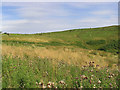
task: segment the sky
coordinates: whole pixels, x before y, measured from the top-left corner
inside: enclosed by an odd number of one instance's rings
[[[3,32],[16,33],[40,33],[51,32],[67,30],[72,29],[84,28],[109,26],[118,24],[118,3],[116,2],[74,2],[3,2],[2,5],[2,30]]]
[[[2,2],[83,2],[83,0],[2,0]],[[119,2],[119,0],[84,0],[84,2]]]

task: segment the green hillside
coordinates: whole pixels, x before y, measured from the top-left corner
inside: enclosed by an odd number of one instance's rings
[[[118,48],[119,50],[118,43],[118,26],[111,26],[107,27],[97,28],[79,29],[69,30],[58,32],[45,33],[31,34],[2,34],[2,49],[1,47],[2,53],[2,87],[5,88],[80,88],[118,88],[119,86],[120,75],[118,73],[119,69],[118,64]]]
[[[11,34],[10,36],[4,35],[2,39],[4,40],[1,40],[5,43],[13,45],[30,45],[35,44],[33,45],[42,47],[47,46],[73,46],[82,48],[86,49],[90,49],[101,50],[116,53],[118,53],[118,26],[109,26],[107,27],[93,28],[81,29],[77,29],[69,30],[58,32],[45,33],[29,34]],[[27,44],[24,44],[25,43]]]

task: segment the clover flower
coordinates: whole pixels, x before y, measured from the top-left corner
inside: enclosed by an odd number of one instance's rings
[[[84,75],[81,75],[81,78],[83,79],[87,79],[89,78]]]
[[[38,85],[38,82],[36,82],[36,85]]]
[[[62,80],[58,82],[61,84],[64,84],[65,86],[65,82]]]
[[[51,85],[47,85],[47,88],[51,88]]]
[[[39,82],[40,87],[41,86],[44,86],[43,82]]]
[[[46,88],[45,84],[44,86],[43,84],[42,88]]]
[[[94,88],[96,88],[94,83],[93,89]]]
[[[98,83],[99,84],[102,82],[99,80]]]
[[[83,86],[79,87],[82,88],[83,88]]]

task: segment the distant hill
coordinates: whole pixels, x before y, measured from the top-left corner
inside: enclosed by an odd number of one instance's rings
[[[54,38],[56,42],[60,42],[59,39],[63,41],[63,43],[67,43],[72,45],[76,45],[76,46],[88,49],[94,49],[107,51],[112,52],[118,52],[118,26],[107,26],[107,27],[91,28],[81,29],[77,29],[69,30],[58,32],[46,33],[42,34],[38,34],[36,35],[40,35],[51,38]]]
[[[34,41],[36,45],[41,46],[39,45],[46,46],[46,45],[53,46],[71,46],[78,47],[86,49],[92,49],[105,51],[110,52],[118,53],[118,48],[119,50],[118,43],[119,43],[118,40],[118,26],[109,26],[105,27],[93,28],[79,29],[67,30],[58,32],[44,33],[30,34],[11,34],[7,40],[7,37],[3,37],[3,42],[12,42],[12,40],[13,40],[15,44],[16,40],[17,42],[20,41],[21,44],[22,44],[21,42],[28,42],[30,45],[30,43],[34,43]],[[10,39],[10,38],[14,38],[11,36],[14,35],[15,37],[17,37],[13,39]],[[21,38],[18,40],[19,39],[15,39],[17,38]],[[31,40],[28,39],[32,38],[31,39]],[[48,41],[46,42],[43,41]]]

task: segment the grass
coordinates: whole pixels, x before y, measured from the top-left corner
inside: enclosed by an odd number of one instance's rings
[[[36,58],[32,59],[26,56],[25,58],[24,56],[24,60],[22,60],[16,57],[14,58],[9,57],[9,58],[5,56],[4,59],[3,66],[3,70],[2,74],[4,75],[3,80],[3,84],[2,82],[3,88],[39,88],[44,86],[40,84],[38,83],[43,83],[45,87],[46,86],[47,88],[48,86],[47,84],[50,82],[54,82],[54,85],[49,87],[66,88],[77,88],[81,87],[86,88],[95,88],[93,87],[100,88],[118,88],[118,80],[117,82],[118,71],[116,70],[112,70],[107,67],[99,69],[98,70],[99,66],[93,64],[93,67],[92,64],[94,62],[90,62],[81,68],[79,66],[71,65],[67,64],[62,61],[57,62],[57,64],[53,64],[54,60],[45,58],[47,59]],[[60,81],[62,81],[65,83],[60,83]]]
[[[118,73],[118,65],[117,67],[118,59],[118,48],[119,50],[118,44],[119,46],[118,38],[117,33],[118,35],[118,26],[111,26],[109,27],[96,28],[84,29],[80,29],[70,30],[59,32],[46,33],[38,34],[40,33],[34,34],[11,34],[8,36],[3,34],[2,39],[2,75],[3,73],[2,80],[2,87],[5,88],[118,88],[119,84],[119,81],[120,77]]]
[[[29,45],[33,44],[37,46],[48,46],[46,45],[53,46],[61,46],[59,45],[66,46],[76,46],[81,48],[90,49],[99,50],[103,50],[105,49],[100,49],[103,47],[108,47],[105,45],[109,45],[107,44],[112,43],[111,41],[113,41],[114,44],[114,41],[118,42],[118,26],[110,26],[108,27],[97,28],[85,29],[78,29],[65,31],[59,32],[46,33],[40,34],[11,34],[10,36],[4,35],[2,38],[4,43],[14,45],[23,45],[28,44],[26,45],[30,44]],[[117,51],[113,50],[113,53],[118,53]],[[108,51],[109,53],[109,50],[106,50],[104,51]]]

